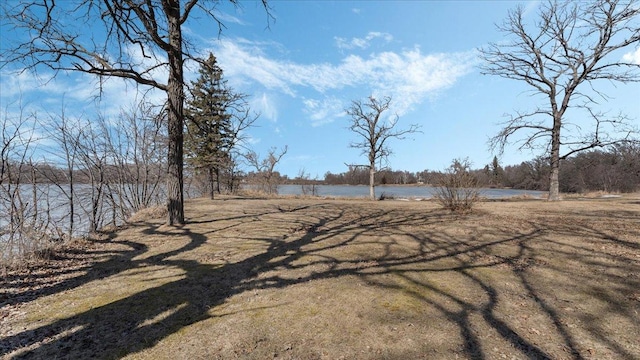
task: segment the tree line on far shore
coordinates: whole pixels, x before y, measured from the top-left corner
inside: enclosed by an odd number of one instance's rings
[[[619,192],[626,193],[640,191],[640,145],[626,144],[616,146],[603,150],[595,150],[578,154],[561,162],[561,193],[582,193],[590,191]],[[326,172],[323,178],[312,178],[304,169],[295,177],[283,175],[272,167],[267,167],[258,171],[252,170],[245,172],[237,168],[232,176],[225,172],[220,175],[220,184],[215,182],[217,193],[235,192],[227,185],[233,175],[234,185],[239,190],[242,184],[260,187],[265,178],[270,179],[269,185],[273,188],[272,193],[276,193],[278,185],[290,184],[301,185],[309,184],[322,185],[369,185],[369,170],[362,167],[350,167],[347,171],[340,173]],[[549,160],[543,157],[537,157],[519,164],[502,166],[496,156],[492,163],[470,171],[480,187],[549,191]],[[416,172],[403,170],[381,169],[376,175],[376,185],[436,185],[442,172],[428,169]],[[68,176],[65,169],[45,163],[35,164],[28,163],[21,165],[20,183],[65,183]],[[208,194],[210,184],[208,177],[190,172],[191,176],[187,186],[196,195]],[[108,175],[117,173],[123,182],[137,182],[131,175],[137,172],[132,168],[123,175],[121,169],[111,169],[107,167],[104,172]],[[91,184],[91,179],[88,172],[78,169],[74,177],[77,184]],[[155,182],[162,182],[162,171],[154,171]]]
[[[579,153],[560,162],[560,191],[564,193],[582,193],[590,191],[621,192],[632,192],[640,190],[640,145],[622,144],[602,150],[595,150]],[[469,171],[476,179],[479,186],[484,187],[548,191],[550,170],[549,159],[540,157],[514,165],[501,166],[496,156],[491,164]],[[441,171],[427,170],[415,172],[385,169],[376,173],[376,184],[381,185],[403,185],[418,184],[433,185],[438,183]],[[353,167],[338,175],[327,171],[322,180],[316,182],[328,185],[367,185],[369,181],[369,173],[367,169]],[[298,177],[291,179],[284,177],[283,183],[303,183],[311,180]]]

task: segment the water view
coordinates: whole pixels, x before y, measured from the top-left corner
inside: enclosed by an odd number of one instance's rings
[[[376,187],[376,197],[383,195],[387,197],[413,199],[427,199],[432,198],[437,188],[426,186],[400,186],[386,185]],[[357,198],[369,196],[369,187],[364,185],[321,185],[316,186],[317,196]],[[530,196],[536,198],[546,196],[547,192],[530,190],[504,189],[495,189],[485,188],[481,190],[481,196],[487,198],[492,199],[507,198],[517,196]],[[278,187],[278,193],[282,195],[302,195],[302,185],[282,185]]]

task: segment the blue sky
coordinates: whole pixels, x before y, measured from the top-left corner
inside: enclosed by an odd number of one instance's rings
[[[365,157],[348,145],[358,137],[348,130],[349,120],[344,111],[352,100],[363,99],[370,95],[393,97],[393,112],[399,115],[399,128],[419,123],[422,131],[405,140],[390,142],[394,154],[388,159],[391,169],[415,171],[444,169],[454,158],[468,157],[478,169],[491,162],[493,155],[487,145],[488,138],[496,134],[506,113],[540,104],[539,99],[531,97],[526,86],[518,82],[480,74],[476,49],[490,42],[500,42],[505,38],[494,26],[505,18],[509,9],[521,4],[527,8],[527,17],[534,22],[538,1],[271,1],[274,20],[269,21],[259,2],[242,2],[239,9],[224,4],[218,9],[226,27],[220,36],[215,25],[201,18],[187,24],[186,34],[204,56],[210,51],[215,54],[229,84],[236,90],[250,95],[252,109],[261,114],[256,127],[249,130],[251,148],[263,155],[272,147],[288,146],[288,152],[276,170],[293,178],[303,168],[312,176],[322,178],[327,171],[337,173],[347,171],[345,163],[365,164]],[[96,92],[88,75],[60,74],[44,86],[40,81],[47,78],[46,70],[39,81],[31,72],[17,76],[8,74],[6,69],[0,73],[0,99],[3,109],[11,108],[19,97],[38,112],[59,111],[64,103],[66,112],[85,117],[97,109],[91,98]],[[613,98],[602,109],[625,112],[637,121],[640,117],[640,84],[628,84],[606,89]],[[117,78],[106,83],[100,107],[108,113],[130,102],[136,89]],[[502,165],[516,164],[540,154],[509,147],[501,158]],[[640,51],[635,47],[627,55],[640,61]],[[195,79],[196,68],[190,68],[187,77]]]

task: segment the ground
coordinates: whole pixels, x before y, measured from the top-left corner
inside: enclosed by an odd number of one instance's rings
[[[317,199],[197,199],[186,203],[187,226],[178,228],[162,225],[163,217],[139,216],[135,223],[96,239],[78,242],[53,254],[50,259],[19,270],[5,272],[0,287],[0,356],[19,359],[83,358],[172,359],[502,359],[640,359],[640,193],[616,198],[571,199],[554,203],[530,199],[481,202],[471,215],[449,214],[432,201],[384,201]]]

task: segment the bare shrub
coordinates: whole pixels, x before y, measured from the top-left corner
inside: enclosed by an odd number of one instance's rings
[[[274,146],[269,150],[268,154],[265,158],[261,159],[259,154],[254,151],[250,151],[243,156],[248,164],[255,169],[254,177],[250,177],[254,181],[258,191],[268,195],[278,195],[278,187],[281,181],[279,172],[275,171],[276,166],[287,152],[288,148],[287,145],[279,151]]]
[[[0,268],[17,265],[22,258],[53,245],[49,240],[55,237],[53,230],[57,228],[51,224],[51,218],[49,210],[49,201],[39,189],[36,184],[36,174],[34,164],[31,160],[32,153],[34,116],[24,116],[21,107],[17,117],[11,116],[7,110],[3,115],[0,122],[2,126],[0,132]],[[47,205],[44,209],[39,206],[43,204]]]
[[[317,178],[311,179],[309,173],[306,173],[303,167],[299,172],[298,176],[297,181],[300,182],[302,194],[306,196],[318,196]]]
[[[444,208],[453,212],[466,213],[471,211],[475,203],[480,200],[480,191],[476,177],[470,172],[471,168],[471,163],[466,159],[457,159],[453,160],[451,165],[438,177],[435,198]]]

